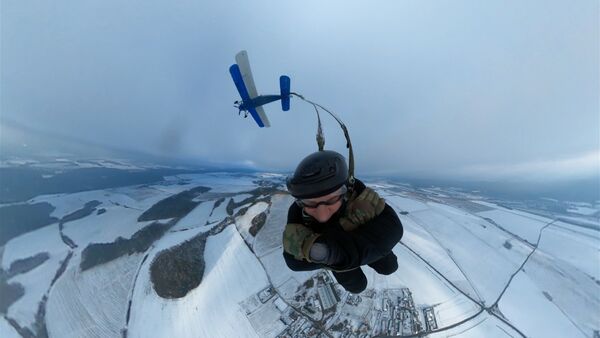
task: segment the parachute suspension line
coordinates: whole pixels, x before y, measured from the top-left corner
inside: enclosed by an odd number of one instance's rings
[[[349,150],[349,183],[348,192],[351,194],[353,191],[355,179],[354,174],[354,159],[352,146],[349,134],[347,128],[340,118],[332,112],[319,104],[304,98],[304,96],[294,92],[292,92],[289,94],[295,96],[312,105],[315,109],[317,113],[318,121],[317,141],[320,151],[323,150],[324,142],[325,142],[324,137],[322,133],[321,123],[319,115],[318,108],[320,108],[328,113],[337,121],[344,133],[347,143],[346,145]]]
[[[316,138],[319,150],[319,151],[323,151],[324,149],[325,139],[323,134],[319,111],[316,105],[313,105],[314,108],[316,112],[318,121],[318,126]]]

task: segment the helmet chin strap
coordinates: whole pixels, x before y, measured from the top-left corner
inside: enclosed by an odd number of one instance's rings
[[[319,112],[318,108],[322,109],[328,113],[337,121],[344,133],[347,143],[347,147],[349,150],[349,159],[348,182],[347,186],[348,190],[348,196],[350,196],[354,189],[355,178],[354,177],[354,159],[352,146],[350,138],[349,133],[345,125],[338,116],[324,107],[303,97],[303,96],[294,92],[292,92],[289,94],[295,96],[312,105],[316,111],[318,122],[318,126],[316,138],[319,150],[320,151],[324,150],[325,139],[323,134]]]

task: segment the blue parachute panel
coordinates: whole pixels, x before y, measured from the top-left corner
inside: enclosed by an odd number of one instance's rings
[[[290,79],[288,76],[282,75],[280,79],[281,103],[283,112],[284,111],[288,111],[290,108]]]
[[[241,97],[244,102],[250,101],[250,97],[245,85],[238,65],[237,64],[233,64],[229,69],[231,75],[235,85]]]
[[[243,104],[251,102],[251,99],[248,92],[244,82],[238,64],[233,64],[229,69],[231,75],[235,85],[242,99]],[[255,108],[255,107],[249,105],[248,107],[245,107],[250,113],[259,127],[264,127],[264,123],[259,116]]]
[[[261,118],[259,116],[258,112],[257,112],[255,107],[249,107],[248,110],[260,128],[265,127],[265,125]]]

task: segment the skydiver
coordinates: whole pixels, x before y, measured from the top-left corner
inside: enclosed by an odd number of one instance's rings
[[[331,270],[338,283],[351,293],[359,293],[365,290],[368,281],[360,266],[368,265],[381,275],[390,275],[398,269],[397,256],[391,251],[403,235],[403,226],[395,211],[373,190],[356,178],[353,183],[349,181],[348,167],[343,156],[335,151],[323,150],[309,155],[300,162],[292,176],[287,179],[287,189],[296,200],[289,208],[287,224],[283,234],[283,256],[288,267],[295,271],[306,271],[324,268]]]

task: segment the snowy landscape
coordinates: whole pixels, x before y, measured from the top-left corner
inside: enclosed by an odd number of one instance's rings
[[[282,258],[281,236],[293,198],[285,191],[285,175],[273,173],[198,170],[194,172],[171,168],[138,165],[123,160],[75,161],[66,159],[45,164],[31,160],[2,162],[2,170],[21,170],[49,183],[31,196],[10,199],[11,191],[4,190],[0,213],[0,312],[0,338],[29,337],[449,337],[600,337],[600,202],[562,201],[540,197],[539,203],[498,199],[460,188],[420,187],[385,178],[363,178],[396,210],[404,226],[404,236],[394,249],[400,268],[390,276],[379,275],[365,265],[368,287],[362,294],[350,294],[342,289],[328,271],[292,272]],[[97,169],[110,170],[109,174],[146,175],[134,184],[122,184],[120,180],[85,183],[79,191],[52,187],[52,177]]]
[[[600,338],[600,0],[426,1],[120,1],[0,1],[0,338],[364,338],[368,337],[489,338]],[[291,177],[293,195],[306,196],[355,177],[386,200],[385,219],[400,218],[404,236],[386,238],[386,224],[366,223],[357,231],[335,245],[316,246],[312,253],[339,267],[394,252],[399,268],[384,276],[364,264],[367,287],[359,294],[348,293],[337,281],[331,269],[293,272],[284,261],[282,241],[290,207],[296,203],[285,183]],[[365,193],[353,206],[355,220],[370,219],[375,197]],[[315,201],[323,218],[341,204],[333,191]],[[313,249],[292,240],[306,233],[296,226],[288,251]],[[332,236],[349,235],[341,229],[323,229]],[[385,274],[389,263],[372,264]]]

